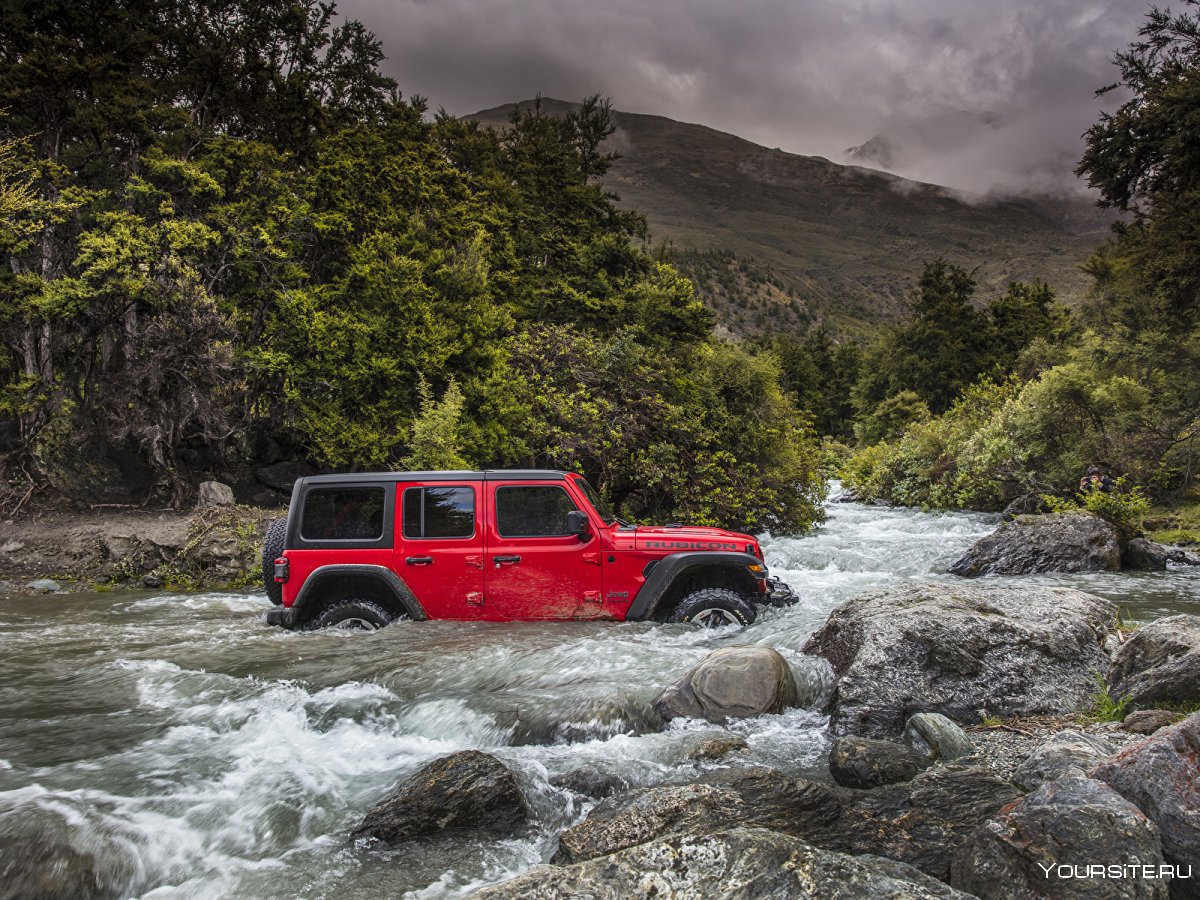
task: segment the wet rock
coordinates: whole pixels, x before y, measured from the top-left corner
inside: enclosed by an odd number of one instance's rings
[[[1200,712],[1177,724],[1160,730],[1151,736],[1128,746],[1093,769],[1092,777],[1105,782],[1142,811],[1159,827],[1164,855],[1172,862],[1200,869]]]
[[[1162,545],[1143,538],[1134,538],[1127,541],[1123,547],[1121,560],[1123,568],[1128,569],[1146,571],[1165,571],[1170,555],[1169,549]]]
[[[1073,573],[1115,571],[1121,567],[1121,546],[1119,533],[1110,523],[1090,513],[1074,512],[1032,516],[1021,516],[1003,524],[991,535],[980,540],[949,568],[950,574],[968,577],[984,575],[1022,575],[1053,572]]]
[[[159,575],[149,574],[142,578],[143,584],[146,588],[155,589],[161,588],[163,585],[163,580]]]
[[[906,746],[891,742],[851,736],[844,736],[835,740],[829,756],[829,769],[834,781],[839,785],[852,788],[867,788],[909,781],[929,764],[928,759]]]
[[[1162,728],[1173,724],[1179,718],[1178,714],[1170,710],[1160,709],[1150,709],[1148,710],[1136,710],[1126,715],[1121,727],[1128,732],[1149,736]]]
[[[299,461],[283,461],[258,469],[255,474],[258,481],[269,488],[289,494],[298,479],[316,474],[315,470],[306,463]]]
[[[1168,547],[1168,561],[1177,565],[1194,566],[1200,566],[1200,556],[1189,552],[1180,547]]]
[[[1156,620],[1140,627],[1125,641],[1113,658],[1107,677],[1110,692],[1115,698],[1128,699],[1134,707],[1148,707],[1162,703],[1192,704],[1200,701],[1200,615],[1176,615]]]
[[[7,818],[0,823],[0,900],[58,900],[64,898],[91,900],[128,896],[132,891],[134,867],[126,852],[106,841],[102,835],[89,833],[90,846],[81,842],[64,821],[52,821],[37,812],[28,816]]]
[[[795,706],[816,711],[826,711],[831,704],[837,679],[828,661],[821,657],[800,654],[790,665],[797,691]]]
[[[945,716],[938,713],[919,713],[909,718],[905,726],[902,737],[904,742],[925,759],[931,761],[949,762],[972,754],[975,748],[969,736],[957,725]]]
[[[596,858],[669,835],[680,834],[708,834],[747,820],[748,809],[737,793],[728,788],[696,783],[684,785],[656,787],[604,800],[592,810],[584,821],[568,829],[560,836],[559,847],[551,861],[560,864],[569,864]]]
[[[794,832],[817,846],[854,854],[875,854],[907,863],[936,878],[948,881],[952,858],[957,850],[978,827],[1021,795],[1013,786],[980,768],[952,764],[933,768],[920,773],[910,782],[854,793],[846,800],[840,816],[830,824],[805,823]]]
[[[1064,731],[1052,736],[1040,744],[1017,768],[1013,775],[1014,783],[1027,790],[1032,791],[1045,782],[1063,777],[1070,773],[1085,774],[1113,753],[1112,745],[1096,736],[1073,731]]]
[[[763,767],[727,771],[694,783],[640,789],[606,799],[591,811],[586,819],[562,834],[554,863],[573,863],[613,853],[631,846],[675,834],[710,834],[735,825],[752,825],[793,832],[800,827],[820,828],[840,816],[841,798],[835,789]]]
[[[886,859],[852,856],[817,849],[798,839],[763,829],[735,828],[708,835],[682,835],[638,845],[604,857],[565,867],[539,866],[507,882],[478,891],[472,896],[490,899],[552,900],[587,897],[593,900],[624,900],[629,897],[728,898],[732,900],[756,900],[763,897],[818,898],[822,900],[850,900],[854,898],[957,898],[965,896],[909,867]]]
[[[1158,830],[1143,813],[1108,786],[1079,774],[1070,774],[1042,784],[1036,791],[1006,807],[997,817],[976,831],[959,851],[953,862],[951,884],[980,898],[1037,897],[1142,898],[1149,900],[1168,897],[1167,881],[1155,879],[1064,879],[1047,875],[1047,867],[1062,865],[1126,864],[1156,866],[1163,862]]]
[[[1005,508],[1001,514],[1001,522],[1008,522],[1020,516],[1038,514],[1045,511],[1045,504],[1039,495],[1026,495],[1012,500]]]
[[[899,737],[907,720],[917,712],[938,712],[957,722],[979,721],[979,710],[1002,718],[1074,712],[1095,693],[1094,673],[1103,670],[1109,661],[1099,645],[1115,620],[1116,606],[1112,602],[1075,590],[1034,586],[1008,587],[960,582],[953,584],[918,584],[866,593],[841,604],[804,646],[804,652],[827,658],[838,678],[831,724],[835,732],[889,739]]]
[[[684,754],[685,758],[696,761],[715,760],[723,758],[731,753],[743,751],[749,747],[745,737],[729,732],[725,733],[700,735],[693,745],[686,750]]]
[[[46,578],[32,581],[26,584],[25,588],[41,593],[53,593],[60,592],[64,590],[61,584],[53,579]]]
[[[412,837],[453,828],[477,828],[507,832],[527,819],[527,806],[511,771],[498,760],[488,754],[473,750],[459,752],[434,761],[403,781],[392,795],[369,812],[361,824],[352,834],[352,838],[368,838],[394,844]]]
[[[622,776],[589,763],[550,779],[552,785],[587,797],[604,798],[629,788],[629,782]]]
[[[701,718],[718,724],[733,718],[747,718],[769,713],[779,713],[796,703],[797,687],[787,662],[776,650],[761,646],[736,646],[713,651],[655,700],[654,709],[666,720],[680,717]]]
[[[841,504],[850,503],[858,503],[862,502],[861,495],[855,490],[850,487],[839,492],[835,495],[831,497],[829,502]]]
[[[231,505],[235,503],[234,493],[231,487],[223,483],[215,481],[206,481],[199,485],[196,509],[205,509]]]

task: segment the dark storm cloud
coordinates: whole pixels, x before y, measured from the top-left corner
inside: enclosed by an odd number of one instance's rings
[[[1148,6],[1129,0],[828,0],[755,0],[738,4],[711,0],[341,0],[340,12],[361,20],[383,40],[387,68],[406,94],[420,94],[457,115],[541,94],[573,100],[595,92],[611,97],[616,108],[702,123],[786,150],[841,159],[841,152],[885,127],[909,124],[957,110],[998,113],[1003,126],[965,140],[950,153],[926,151],[896,167],[905,174],[977,190],[1059,176],[1079,154],[1079,137],[1100,110],[1093,91],[1115,79],[1110,55],[1131,40]]]

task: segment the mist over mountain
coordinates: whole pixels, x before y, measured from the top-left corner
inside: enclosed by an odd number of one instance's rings
[[[1090,283],[1078,267],[1107,235],[1111,218],[1086,199],[1062,196],[1008,198],[971,193],[908,179],[874,169],[783,152],[701,125],[678,122],[668,118],[616,111],[608,148],[621,154],[605,178],[605,186],[619,195],[621,205],[646,214],[654,242],[668,241],[684,253],[683,267],[733,330],[750,331],[760,311],[764,328],[798,318],[853,332],[869,323],[892,320],[904,314],[907,296],[924,261],[941,257],[976,271],[983,295],[1002,292],[1010,281],[1046,281],[1066,300],[1082,298]],[[707,282],[723,280],[710,264],[698,272],[693,254],[733,254],[731,265],[744,275],[736,260],[751,261],[760,306],[739,324]],[[490,126],[505,127],[515,105],[507,104],[468,116]],[[564,114],[573,104],[542,98],[542,110],[549,114]],[[884,152],[882,142],[862,152]],[[893,152],[905,152],[907,145],[898,142]]]

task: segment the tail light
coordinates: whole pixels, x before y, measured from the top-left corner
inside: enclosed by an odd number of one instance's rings
[[[287,582],[289,577],[289,560],[283,556],[274,560],[274,581],[281,584]]]

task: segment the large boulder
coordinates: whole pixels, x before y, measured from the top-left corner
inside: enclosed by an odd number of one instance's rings
[[[617,853],[567,867],[539,866],[503,884],[482,889],[471,896],[486,900],[566,900],[585,897],[594,900],[624,900],[629,897],[728,898],[732,900],[757,900],[764,897],[815,898],[822,900],[856,900],[863,897],[920,900],[924,898],[965,898],[962,894],[908,866],[888,860],[865,856],[856,857],[817,849],[796,838],[762,829],[735,828],[708,835],[681,835],[630,847]]]
[[[1113,753],[1112,745],[1096,736],[1074,731],[1064,731],[1051,736],[1041,743],[1017,768],[1012,777],[1014,783],[1030,792],[1044,783],[1063,777],[1069,773],[1085,774]]]
[[[566,830],[561,836],[554,863],[574,863],[610,854],[631,846],[677,834],[708,834],[736,825],[752,825],[793,832],[810,826],[815,830],[836,820],[841,812],[842,798],[835,789],[765,768],[731,770],[695,783],[639,789],[607,799],[593,808],[585,820]]]
[[[369,812],[351,837],[374,839],[391,845],[412,837],[454,828],[479,828],[506,832],[527,819],[527,806],[512,772],[498,760],[486,753],[472,750],[459,752],[434,761],[403,781],[392,795]]]
[[[1092,777],[1107,783],[1149,817],[1159,827],[1164,855],[1174,863],[1200,869],[1200,712],[1175,725],[1161,729],[1153,735],[1126,747],[1093,769]]]
[[[1168,881],[1155,878],[1062,878],[1058,873],[1058,866],[1086,867],[1094,864],[1159,866],[1163,861],[1158,829],[1143,813],[1108,786],[1079,774],[1071,774],[1042,784],[1036,791],[1004,808],[998,816],[976,831],[958,852],[953,863],[951,884],[980,898],[1038,897],[1139,898],[1150,900],[1168,897]]]
[[[702,783],[644,789],[607,799],[594,808],[585,820],[564,832],[554,862],[574,863],[603,856],[645,842],[679,834],[706,835],[734,826],[763,827],[802,838],[816,846],[845,853],[878,855],[908,863],[937,878],[948,880],[952,855],[969,834],[1020,795],[1016,788],[980,769],[956,766],[926,770],[909,782],[863,791],[846,791],[765,769],[734,770]]]
[[[959,582],[952,584],[915,584],[863,594],[840,605],[806,644],[803,652],[826,657],[838,677],[832,720],[834,731],[888,739],[898,737],[911,714],[935,711],[959,722],[979,721],[979,711],[1004,718],[1042,714],[1064,714],[1076,711],[1095,691],[1094,675],[1108,665],[1101,643],[1115,620],[1116,606],[1112,602],[1077,590],[1036,586],[1007,587]]]
[[[868,788],[908,781],[929,765],[929,760],[909,747],[897,743],[853,736],[843,736],[836,739],[830,751],[829,768],[833,780],[839,785],[852,788]]]
[[[1132,538],[1125,543],[1122,552],[1122,566],[1127,569],[1146,571],[1165,571],[1172,552],[1168,547],[1143,538]]]
[[[1126,699],[1135,707],[1149,707],[1162,703],[1191,704],[1200,702],[1200,615],[1176,615],[1156,620],[1140,627],[1121,646],[1114,656],[1107,677],[1110,693],[1119,699]]]
[[[1022,575],[1053,572],[1073,573],[1115,571],[1121,568],[1121,539],[1116,527],[1091,513],[1073,512],[1018,517],[1001,525],[995,532],[974,544],[949,570],[950,574],[968,577],[984,575]]]
[[[196,507],[198,509],[205,509],[233,505],[236,501],[231,487],[221,482],[215,481],[204,481],[199,486]]]
[[[655,700],[654,707],[665,720],[682,717],[704,719],[716,723],[722,723],[734,718],[747,718],[769,713],[780,713],[797,702],[797,689],[789,664],[776,650],[762,646],[735,646],[717,650],[709,654]]]
[[[256,471],[255,476],[259,482],[274,490],[290,494],[295,483],[298,479],[316,474],[315,470],[305,462],[299,461],[283,461],[260,468]]]

